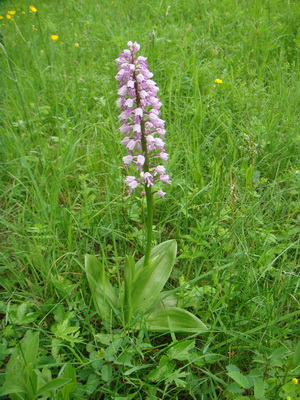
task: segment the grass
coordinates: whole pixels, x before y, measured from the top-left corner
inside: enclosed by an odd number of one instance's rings
[[[296,343],[299,338],[299,275],[300,149],[299,122],[300,88],[299,57],[300,33],[298,21],[300,14],[297,1],[215,1],[131,2],[127,0],[36,2],[37,14],[29,12],[29,1],[0,1],[1,77],[0,173],[1,303],[1,384],[8,375],[6,368],[10,356],[27,330],[39,333],[36,368],[55,378],[65,373],[59,369],[68,362],[75,371],[77,385],[69,395],[58,388],[51,398],[172,399],[273,399],[300,398],[296,385],[286,388],[293,378],[299,378]],[[117,92],[115,59],[129,39],[141,43],[141,54],[147,56],[163,103],[162,113],[167,125],[168,170],[173,182],[164,201],[156,200],[154,221],[156,242],[175,238],[179,246],[176,266],[168,285],[170,289],[186,281],[188,296],[194,300],[194,312],[211,327],[208,334],[189,339],[179,335],[177,341],[192,346],[186,353],[179,349],[177,359],[170,349],[176,342],[174,337],[143,332],[136,334],[104,331],[92,305],[83,266],[84,253],[95,254],[107,264],[112,279],[118,279],[126,254],[135,254],[136,259],[143,254],[145,234],[142,223],[145,205],[136,193],[127,198],[121,161],[123,155],[118,128]],[[239,379],[225,367],[232,364],[245,376],[263,366],[259,376],[266,386],[260,398],[258,388],[239,385]],[[9,19],[5,17],[10,9],[17,12]],[[50,34],[60,35],[57,41],[51,40]]]

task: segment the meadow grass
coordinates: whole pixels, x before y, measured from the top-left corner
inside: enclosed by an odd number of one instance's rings
[[[290,361],[299,338],[300,300],[299,296],[300,150],[299,122],[300,96],[299,48],[300,44],[299,7],[297,0],[247,1],[186,0],[138,2],[126,0],[29,2],[17,1],[0,1],[1,119],[0,131],[1,279],[1,384],[5,381],[8,358],[26,331],[40,332],[39,363],[56,377],[61,366],[68,362],[75,368],[77,386],[69,396],[59,390],[49,398],[174,399],[286,399],[290,392],[282,387],[300,374],[298,364]],[[168,171],[174,184],[168,188],[165,201],[156,199],[154,221],[154,242],[175,238],[179,244],[176,266],[168,286],[169,290],[183,283],[189,299],[194,299],[193,310],[210,328],[207,334],[195,337],[190,353],[178,358],[170,351],[176,340],[185,344],[186,337],[146,333],[105,332],[91,302],[83,265],[84,253],[94,254],[106,263],[110,276],[117,281],[122,272],[126,254],[134,254],[136,259],[143,254],[145,239],[143,223],[145,204],[137,193],[127,196],[123,180],[126,173],[121,167],[122,149],[118,127],[116,68],[115,59],[130,39],[141,44],[141,54],[146,56],[160,91],[167,131]],[[259,389],[238,386],[238,378],[225,368],[233,363],[244,376],[263,366],[264,395],[259,395]],[[61,328],[64,321],[66,327],[78,329],[67,333]],[[37,13],[28,11],[31,4],[37,8]],[[9,18],[5,17],[11,9],[17,12]],[[55,42],[50,37],[55,34],[59,36]]]

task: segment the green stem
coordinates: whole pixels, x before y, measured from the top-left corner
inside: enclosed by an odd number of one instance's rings
[[[147,227],[146,246],[145,254],[144,259],[144,267],[148,266],[152,245],[152,241],[153,231],[152,227],[153,223],[153,201],[151,187],[149,187],[145,186],[146,195],[147,209],[147,224],[146,222]]]
[[[149,188],[146,183],[145,185],[146,201],[147,205],[146,228],[146,245],[144,259],[144,267],[146,267],[149,263],[150,256],[152,245],[153,229],[152,231],[153,219],[153,202],[151,185]],[[147,145],[146,139],[145,128],[145,121],[143,115],[141,122],[141,143],[143,154],[145,158],[145,162],[143,166],[143,172],[149,172],[149,161]],[[137,107],[141,107],[139,92],[136,77],[134,72],[135,87],[137,104]]]

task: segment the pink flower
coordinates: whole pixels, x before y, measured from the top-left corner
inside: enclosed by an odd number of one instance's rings
[[[139,177],[129,176],[124,180],[129,188],[129,194],[140,184],[147,188],[157,185],[159,181],[170,184],[171,182],[164,166],[155,164],[158,160],[167,161],[168,155],[165,151],[165,146],[164,139],[165,135],[164,122],[160,117],[160,113],[161,103],[157,95],[158,89],[154,80],[152,80],[153,74],[149,71],[146,57],[136,55],[140,48],[139,43],[128,41],[128,49],[123,50],[116,60],[118,64],[118,71],[116,75],[119,85],[117,105],[120,107],[120,112],[119,119],[123,122],[120,128],[123,138],[121,142],[129,154],[123,158],[124,165],[128,166],[133,164],[139,173]],[[161,190],[152,191],[163,198],[166,193]]]

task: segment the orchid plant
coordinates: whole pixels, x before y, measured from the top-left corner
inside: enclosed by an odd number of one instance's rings
[[[96,310],[104,324],[108,327],[121,325],[134,330],[144,328],[152,331],[163,332],[175,332],[198,333],[206,331],[207,327],[193,314],[182,308],[178,307],[178,298],[173,291],[162,291],[170,275],[175,262],[177,245],[175,240],[167,240],[152,249],[153,201],[154,195],[164,198],[165,194],[160,188],[161,183],[172,184],[162,163],[167,161],[168,155],[165,150],[165,123],[160,117],[161,103],[157,94],[158,88],[152,79],[153,75],[149,70],[146,57],[136,55],[141,45],[129,41],[127,49],[123,50],[116,60],[118,67],[116,78],[119,82],[117,105],[121,108],[119,118],[121,122],[120,131],[123,137],[121,142],[125,148],[128,154],[123,157],[123,162],[126,167],[134,167],[136,175],[128,175],[125,180],[129,194],[137,188],[141,188],[147,204],[146,240],[145,255],[135,263],[132,256],[127,255],[124,270],[124,279],[119,288],[114,287],[105,271],[105,267],[94,255],[85,255],[85,266],[88,280]]]

